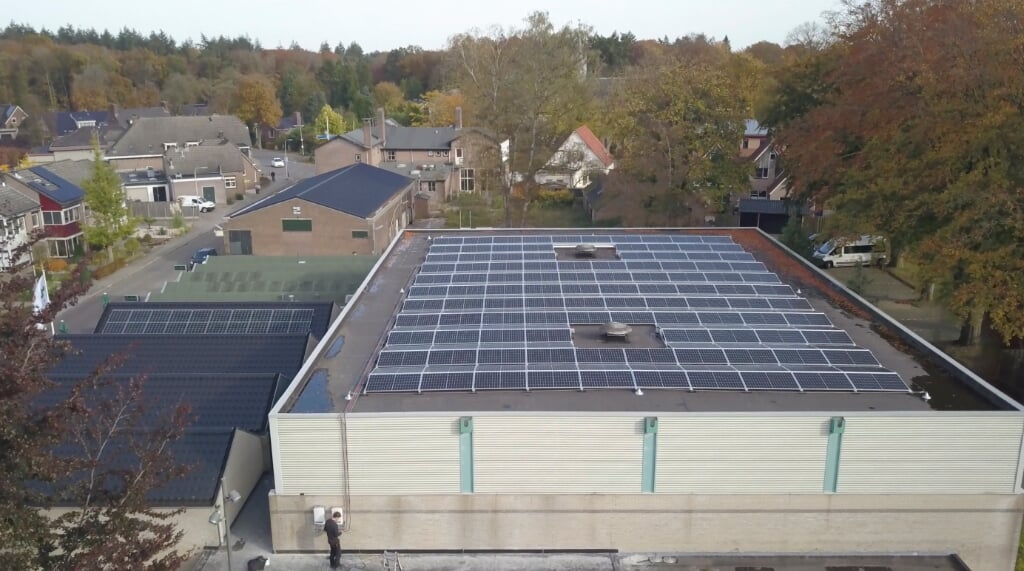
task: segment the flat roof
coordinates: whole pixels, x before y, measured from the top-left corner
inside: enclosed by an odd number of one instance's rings
[[[885,330],[847,296],[838,295],[823,275],[795,260],[756,229],[545,230],[406,231],[372,272],[354,306],[342,313],[278,410],[285,412],[471,412],[475,411],[602,412],[860,411],[995,410],[1000,399],[947,374]],[[607,320],[631,323],[642,331],[653,322],[659,338],[634,345],[609,338],[601,349],[573,339]],[[596,243],[599,249],[614,248],[617,259],[567,257],[560,251],[582,242]]]

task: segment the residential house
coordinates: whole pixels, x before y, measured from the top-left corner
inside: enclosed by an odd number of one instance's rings
[[[0,104],[0,141],[8,137],[12,140],[17,138],[20,126],[28,118],[28,114],[16,104]]]
[[[32,255],[27,251],[19,255],[14,251],[27,243],[32,233],[42,228],[42,220],[39,202],[35,194],[26,193],[8,185],[5,180],[0,182],[0,270],[9,270],[13,264],[20,264],[28,261]]]
[[[191,175],[190,182],[201,174],[216,175],[221,178],[220,191],[214,188],[213,192],[223,204],[232,190],[245,191],[259,187],[259,172],[250,155],[251,140],[248,128],[235,116],[212,115],[208,116],[143,118],[137,119],[106,153],[107,160],[120,172],[163,170],[172,178],[185,179],[186,171]]]
[[[126,200],[132,202],[154,202],[158,203],[169,202],[173,200],[170,190],[170,181],[163,169],[147,169],[149,170],[118,172],[121,178]],[[183,194],[191,194],[187,192]]]
[[[788,175],[781,166],[779,162],[779,148],[772,140],[767,130],[754,120],[747,120],[744,135],[739,154],[740,158],[755,164],[754,173],[751,179],[751,187],[750,198],[757,198],[779,200],[787,197],[789,193],[788,180]]]
[[[46,125],[52,136],[57,137],[65,135],[86,127],[105,127],[126,130],[139,118],[150,117],[169,117],[170,113],[166,106],[131,108],[121,108],[116,105],[111,105],[108,109],[92,111],[61,111],[50,113],[46,116]]]
[[[163,168],[170,186],[170,197],[165,197],[159,194],[153,194],[153,201],[173,200],[180,196],[191,195],[201,196],[218,204],[227,204],[229,198],[233,198],[234,194],[257,186],[259,174],[253,162],[234,145],[226,142],[216,143],[204,143],[200,145],[167,150],[163,159]],[[141,172],[150,173],[148,169]]]
[[[302,119],[301,112],[296,111],[290,115],[283,116],[277,126],[261,126],[261,135],[263,140],[272,140],[283,134],[289,133],[296,128],[302,125]]]
[[[40,148],[34,149],[28,153],[28,160],[34,164],[42,164],[70,160],[84,160],[93,158],[93,140],[97,139],[101,151],[106,151],[110,146],[123,132],[117,129],[112,129],[105,126],[88,126],[54,138],[50,144]]]
[[[456,109],[454,125],[447,127],[405,127],[386,119],[383,109],[378,109],[376,120],[364,119],[361,129],[352,130],[319,147],[314,154],[317,173],[324,173],[358,163],[363,163],[386,169],[417,181],[417,192],[429,197],[431,206],[455,196],[460,192],[471,192],[483,189],[487,179],[483,171],[487,153],[506,153],[492,135],[476,128],[462,128],[462,109]]]
[[[19,192],[37,195],[46,236],[44,240],[49,257],[65,258],[74,256],[78,249],[84,247],[84,241],[81,221],[85,218],[84,193],[80,185],[92,174],[92,161],[83,160],[79,161],[63,161],[46,165],[40,165],[14,172],[5,181]]]
[[[224,251],[231,254],[296,255],[380,254],[397,234],[410,223],[413,217],[411,203],[415,181],[405,176],[364,163],[356,163],[309,178],[232,214],[222,224],[225,238]]]
[[[614,160],[602,141],[584,124],[571,133],[541,170],[537,172],[535,179],[538,184],[559,186],[566,189],[581,190],[590,185],[592,177],[599,174],[607,175],[615,166]]]

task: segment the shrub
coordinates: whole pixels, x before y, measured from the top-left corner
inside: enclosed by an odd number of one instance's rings
[[[227,205],[231,205],[234,203],[234,199],[232,197],[228,196],[226,200]]]
[[[236,201],[241,201],[245,199],[244,193],[240,192],[236,192],[234,196],[234,197]]]
[[[147,233],[142,236],[141,241],[144,244],[148,245],[152,244],[153,240],[153,238],[151,234]]]
[[[546,206],[567,206],[572,204],[573,200],[573,195],[571,190],[540,190],[537,194],[536,199],[539,204]]]
[[[123,259],[116,259],[115,261],[98,267],[92,272],[93,279],[100,279],[109,276],[126,265],[126,261]]]
[[[141,248],[141,244],[139,240],[133,237],[126,239],[124,244],[124,248],[126,252],[129,256],[133,256],[137,254]]]
[[[59,258],[52,258],[45,261],[45,266],[48,271],[53,272],[60,272],[66,270],[68,266],[66,260]]]
[[[160,236],[166,236],[168,232],[166,227],[160,227],[158,230],[157,234]]]
[[[181,229],[185,228],[186,224],[185,220],[183,216],[180,212],[176,212],[172,220],[172,227],[176,229]]]

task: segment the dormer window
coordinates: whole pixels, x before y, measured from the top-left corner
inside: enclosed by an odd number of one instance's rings
[[[199,146],[199,143],[197,142],[186,142],[185,147],[187,148],[191,148]]]
[[[176,144],[178,143],[164,143],[163,146],[165,151],[172,150],[176,150],[178,145]]]

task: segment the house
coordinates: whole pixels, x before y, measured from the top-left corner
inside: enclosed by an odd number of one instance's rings
[[[750,198],[757,198],[778,200],[788,197],[789,192],[788,181],[788,175],[779,163],[779,147],[773,142],[766,128],[759,125],[756,120],[747,120],[744,135],[739,154],[740,158],[755,164],[754,173],[751,179],[751,187]]]
[[[98,140],[101,151],[106,151],[115,140],[123,134],[122,130],[103,125],[84,127],[57,137],[48,145],[28,152],[28,159],[34,164],[50,163],[68,160],[93,159],[93,139]]]
[[[301,112],[295,111],[293,114],[282,117],[277,126],[261,126],[261,135],[263,140],[269,140],[274,139],[283,134],[289,133],[296,128],[303,126]]]
[[[85,218],[84,192],[80,184],[92,174],[92,160],[79,160],[40,165],[14,172],[6,179],[7,183],[23,193],[38,196],[42,220],[46,236],[43,240],[48,256],[58,258],[66,258],[74,256],[79,249],[85,247],[81,222]]]
[[[163,169],[170,184],[170,197],[163,200],[174,200],[178,197],[186,195],[196,195],[219,204],[227,204],[229,199],[239,192],[258,187],[259,172],[252,160],[233,144],[225,142],[204,143],[200,145],[167,150],[163,158]],[[161,195],[153,194],[153,201],[160,201]]]
[[[187,178],[194,188],[183,194],[197,194],[199,178],[213,189],[206,191],[219,198],[215,201],[223,204],[236,189],[241,192],[259,187],[259,172],[250,155],[251,140],[248,128],[236,117],[220,115],[184,117],[145,117],[136,120],[106,153],[107,160],[119,171],[147,171],[163,169],[169,178],[181,180]],[[181,194],[174,194],[173,189],[171,199]]]
[[[47,114],[45,123],[47,128],[54,137],[59,137],[87,127],[108,127],[123,130],[127,130],[137,119],[145,117],[169,117],[170,113],[166,106],[131,108],[121,108],[114,103],[107,110],[85,111],[60,111]]]
[[[7,185],[6,181],[0,181],[0,271],[7,270],[13,265],[17,265],[27,262],[31,256],[30,252],[26,252],[21,255],[16,255],[15,250],[27,243],[32,233],[42,228],[42,220],[40,206],[36,195],[20,191],[11,186]]]
[[[225,236],[224,251],[231,254],[296,255],[380,254],[397,234],[412,221],[411,198],[415,181],[399,174],[363,163],[357,163],[309,178],[232,214],[222,224]]]
[[[12,140],[17,138],[20,126],[28,118],[28,114],[16,104],[0,104],[0,139],[9,138]]]
[[[317,148],[314,154],[317,173],[324,173],[358,163],[373,165],[417,180],[417,193],[425,193],[432,207],[463,192],[483,191],[486,181],[483,170],[488,162],[487,154],[505,153],[492,135],[476,128],[463,128],[461,108],[456,108],[455,124],[449,127],[405,127],[386,119],[383,109],[378,109],[376,119],[364,119],[362,128],[350,131]]]
[[[578,128],[566,139],[541,170],[537,172],[535,179],[539,185],[555,185],[567,189],[580,190],[590,185],[592,176],[598,174],[607,175],[615,166],[614,160],[605,146],[585,124]]]
[[[161,169],[146,169],[148,170],[122,172],[118,173],[122,180],[122,186],[125,192],[126,201],[143,202],[155,202],[159,203],[170,202],[173,198],[169,190],[170,182],[165,172]]]

